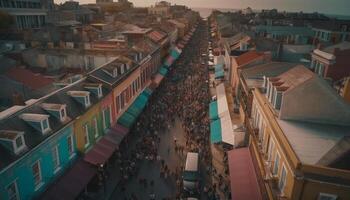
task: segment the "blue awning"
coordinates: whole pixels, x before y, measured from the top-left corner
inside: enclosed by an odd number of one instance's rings
[[[218,113],[218,106],[217,101],[214,101],[210,103],[209,106],[209,116],[211,120],[215,120],[219,118]]]
[[[210,137],[211,143],[220,143],[222,142],[227,144],[234,145],[235,143],[233,127],[232,126],[232,122],[230,117],[228,113],[227,114],[227,115],[211,122],[210,125]]]
[[[218,143],[222,141],[221,130],[221,122],[219,118],[218,120],[216,120],[210,123],[210,137],[211,143]]]
[[[159,73],[164,76],[167,76],[165,75],[169,72],[168,71],[165,67],[161,67],[159,70]]]
[[[224,67],[223,64],[218,64],[216,65],[215,66],[215,72],[222,71],[224,71]]]
[[[224,76],[224,71],[223,70],[215,72],[215,79],[223,78]]]

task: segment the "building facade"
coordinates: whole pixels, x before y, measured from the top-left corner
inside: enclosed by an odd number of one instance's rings
[[[331,106],[328,99],[336,98],[336,94],[331,92],[332,88],[324,81],[302,66],[296,66],[281,74],[265,79],[260,88],[256,87],[253,91],[251,112],[245,118],[245,124],[250,136],[249,147],[256,170],[259,184],[266,199],[322,199],[326,198],[333,199],[347,199],[350,194],[348,189],[350,176],[349,168],[342,163],[347,161],[348,154],[346,149],[342,149],[342,145],[347,142],[348,132],[349,106],[339,98]],[[313,106],[319,110],[319,115],[314,113],[313,108],[309,108],[311,104],[322,96],[323,100]],[[292,77],[297,74],[303,74],[297,80]],[[334,112],[328,109],[334,107]],[[301,95],[304,100],[300,101]]]
[[[53,9],[53,1],[49,0],[45,1],[45,2],[38,0],[17,1],[3,0],[1,1],[0,2],[0,10],[4,11],[5,12],[14,17],[15,27],[20,30],[30,28],[39,28],[45,25],[46,21],[47,12]]]
[[[340,43],[330,46],[323,48],[319,48],[315,49],[311,54],[312,58],[311,65],[311,69],[317,74],[321,77],[328,79],[331,79],[331,81],[337,81],[341,79],[350,75],[350,69],[348,65],[348,59],[350,55],[350,42],[345,41]]]

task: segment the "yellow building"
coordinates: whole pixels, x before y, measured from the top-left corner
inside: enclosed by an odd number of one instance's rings
[[[261,77],[260,82],[255,78],[243,77],[244,81],[239,82],[246,88],[253,86],[254,89],[250,90],[252,101],[252,105],[245,105],[245,125],[250,136],[249,147],[256,170],[259,184],[263,195],[266,199],[325,200],[346,200],[350,198],[350,105],[337,95],[327,83],[304,67],[305,66],[284,66],[286,71],[277,76]],[[251,107],[248,113],[246,107]]]

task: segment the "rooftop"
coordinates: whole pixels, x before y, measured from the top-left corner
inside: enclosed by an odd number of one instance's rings
[[[349,126],[340,126],[332,125],[301,122],[282,120],[277,120],[280,126],[291,145],[293,149],[302,163],[309,164],[325,164],[326,159],[329,165],[330,164],[330,160],[334,161],[337,159],[336,154],[331,155],[326,153],[331,151],[340,141],[350,136],[350,131]],[[350,151],[350,146],[347,146],[345,152]]]
[[[249,88],[253,88],[254,87],[259,88],[263,86],[263,77],[274,77],[279,75],[283,73],[296,66],[297,65],[293,63],[281,62],[270,62],[268,63],[250,66],[246,68],[242,69],[241,73],[244,78],[246,83]]]
[[[85,91],[68,91],[67,94],[73,96],[88,96],[90,93],[91,92]]]
[[[44,108],[46,110],[59,110],[66,105],[62,104],[58,104],[48,103],[44,103],[40,105],[43,107],[41,108]]]
[[[288,88],[288,90],[292,89],[303,83],[308,80],[316,76],[315,74],[303,66],[301,65],[299,65],[289,70],[278,76],[271,79],[271,80],[274,85],[278,85],[278,88]]]
[[[344,51],[342,50],[346,50],[350,49],[350,42],[346,41],[342,41],[344,42],[341,42],[337,44],[331,46],[325,47],[327,48],[321,49],[321,50],[328,53],[333,54],[335,49],[338,49]]]
[[[137,64],[127,57],[123,56],[118,56],[117,58],[106,64],[96,69],[89,73],[89,78],[97,80],[110,86],[111,86],[119,82],[124,77],[129,73],[134,70],[136,66],[139,66]],[[112,74],[114,69],[115,67],[115,65],[119,65],[122,63],[128,63],[129,65],[129,71],[124,72],[123,74],[119,74],[118,76],[114,78],[104,72],[106,70],[110,72]]]
[[[264,54],[262,53],[260,53],[256,51],[248,51],[248,52],[241,55],[235,58],[236,62],[237,62],[238,66],[241,66],[249,63],[259,58],[264,56]]]
[[[42,88],[53,83],[53,80],[49,78],[47,78],[40,74],[36,74],[27,69],[17,68],[12,68],[7,71],[6,76],[16,81],[21,83],[29,88],[34,90]]]
[[[88,79],[83,79],[56,91],[41,98],[36,102],[30,105],[22,106],[11,113],[7,114],[5,118],[0,118],[0,130],[7,130],[23,132],[27,150],[18,155],[14,155],[8,150],[4,146],[0,145],[0,171],[2,170],[21,157],[35,147],[39,145],[49,137],[57,133],[75,118],[85,113],[88,108],[76,101],[66,93],[69,91],[84,91],[84,83],[91,83]],[[20,116],[25,117],[33,117],[40,120],[48,117],[47,111],[41,106],[46,104],[53,105],[51,104],[66,105],[67,107],[67,120],[63,121],[54,117],[49,118],[50,127],[52,131],[44,135],[20,118]],[[95,104],[100,101],[94,94],[90,98],[91,104]],[[109,93],[108,88],[102,88],[104,95]]]
[[[48,118],[49,116],[50,115],[42,114],[26,113],[24,113],[19,116],[19,117],[24,120],[27,121],[35,121],[39,122]]]
[[[18,135],[22,135],[24,133],[20,131],[6,130],[0,130],[0,139],[7,139],[12,140],[18,137]]]

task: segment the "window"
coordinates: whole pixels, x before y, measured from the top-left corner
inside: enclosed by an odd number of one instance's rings
[[[319,63],[317,74],[322,77],[324,76],[324,64],[323,63]]]
[[[43,133],[47,132],[50,128],[49,126],[48,119],[45,119],[41,121],[41,125],[42,131]]]
[[[98,87],[98,97],[102,97],[102,87]]]
[[[103,109],[102,112],[102,116],[103,124],[102,122],[103,126],[104,131],[107,127],[106,120],[106,115],[107,109]]]
[[[279,180],[279,184],[278,185],[281,192],[283,191],[285,186],[286,180],[286,170],[284,165],[283,164],[282,169],[281,176]]]
[[[279,165],[280,157],[279,153],[277,152],[275,159],[273,171],[273,174],[276,175],[278,174]]]
[[[265,125],[262,119],[261,119],[259,123],[259,142],[262,142],[263,140],[265,128]]]
[[[66,115],[66,111],[65,108],[63,108],[60,110],[61,120],[61,121],[65,119]]]
[[[84,137],[85,147],[88,147],[89,145],[89,131],[88,124],[85,124],[83,127],[84,133]]]
[[[19,200],[20,198],[19,199],[19,194],[17,185],[16,181],[15,181],[11,183],[7,188],[8,199],[11,200]]]
[[[104,109],[102,114],[103,120],[103,128],[105,129],[109,128],[109,125],[110,127],[112,117],[111,116],[111,106],[108,107]]]
[[[88,94],[86,97],[85,95],[84,102],[85,100],[85,105],[86,107],[90,106],[90,99]]]
[[[272,157],[272,152],[274,148],[274,143],[271,137],[269,146],[268,151],[268,161],[271,161]]]
[[[42,177],[41,172],[40,161],[35,162],[32,166],[32,172],[34,180],[35,190],[39,189],[42,184]]]
[[[337,196],[336,195],[324,193],[320,193],[317,200],[336,200],[337,198]]]
[[[52,151],[53,165],[54,172],[57,172],[59,170],[60,162],[59,155],[58,146],[55,146]]]
[[[18,136],[20,137],[16,138],[16,141],[15,139],[17,149],[20,149],[21,148],[23,144],[23,140],[22,136]]]
[[[67,141],[68,151],[70,158],[72,156],[74,152],[73,145],[73,138],[71,134],[69,137],[68,135]]]
[[[94,131],[94,135],[96,139],[99,135],[98,132],[98,126],[97,119],[95,116],[92,120],[92,126]]]

